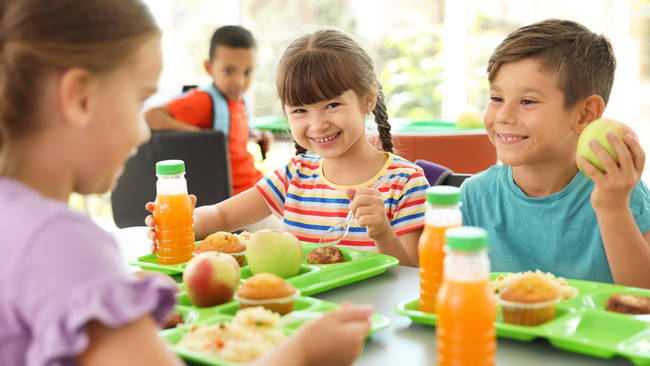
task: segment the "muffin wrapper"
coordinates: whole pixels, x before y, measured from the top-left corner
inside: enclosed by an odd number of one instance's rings
[[[285,315],[293,311],[294,309],[296,299],[301,295],[300,291],[296,289],[296,290],[293,294],[286,297],[274,299],[256,300],[247,299],[237,296],[237,294],[234,295],[234,299],[239,302],[240,309],[251,307],[262,306],[267,309],[278,313],[281,315]]]
[[[503,323],[528,326],[535,326],[546,322],[552,320],[555,316],[556,305],[564,298],[561,294],[558,298],[549,301],[537,303],[522,303],[503,300],[497,295],[497,302],[501,305],[503,318]]]
[[[243,251],[238,253],[229,253],[213,251],[208,251],[200,253],[191,253],[195,256],[205,253],[212,252],[218,253],[227,254],[231,255],[238,263],[240,268],[245,266],[245,262],[247,250]]]

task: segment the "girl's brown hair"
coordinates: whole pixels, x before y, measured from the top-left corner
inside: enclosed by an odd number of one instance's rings
[[[388,120],[382,87],[377,78],[372,59],[359,43],[342,31],[327,29],[305,35],[293,41],[286,49],[280,60],[276,79],[276,83],[279,97],[283,106],[287,105],[292,106],[308,105],[335,98],[349,90],[353,90],[363,101],[367,94],[372,91],[374,84],[378,89],[377,100],[373,112],[383,151],[394,153],[390,124]],[[306,153],[306,149],[296,142],[296,155]]]
[[[44,78],[74,67],[80,67],[99,77],[105,76],[129,63],[139,47],[154,36],[160,36],[160,31],[147,6],[138,0],[0,0],[0,148],[3,139],[24,134],[37,127],[37,112],[41,103]]]

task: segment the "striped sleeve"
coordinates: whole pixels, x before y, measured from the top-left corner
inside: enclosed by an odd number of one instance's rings
[[[426,209],[425,203],[426,194],[426,190],[429,186],[428,183],[421,170],[418,170],[409,177],[402,190],[394,212],[391,224],[397,235],[400,236],[424,226],[424,216]]]
[[[281,168],[274,171],[264,178],[259,181],[256,185],[257,190],[261,193],[270,209],[276,217],[283,220],[286,197],[289,185],[294,176],[297,172],[298,168],[300,162],[298,158],[292,158],[288,164]]]

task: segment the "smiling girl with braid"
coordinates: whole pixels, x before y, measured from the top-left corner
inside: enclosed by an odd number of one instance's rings
[[[232,231],[255,223],[272,214],[284,219],[284,230],[297,236],[301,241],[317,243],[326,230],[345,218],[351,209],[354,217],[348,234],[338,245],[354,249],[376,251],[396,257],[401,265],[418,266],[417,244],[424,222],[426,180],[420,168],[404,159],[393,154],[393,144],[381,85],[377,79],[371,57],[354,39],[339,30],[322,30],[297,38],[288,46],[280,61],[276,81],[278,93],[296,144],[296,156],[286,165],[259,181],[255,187],[219,204],[196,208],[194,216],[197,240],[217,231]],[[372,147],[366,138],[365,117],[372,114],[377,124],[383,152]],[[385,174],[390,178],[377,189],[369,188]],[[147,234],[153,241],[152,248],[155,252],[155,232],[151,229]],[[151,228],[156,225],[151,215],[145,221]],[[306,155],[308,149],[317,155]],[[148,204],[147,209],[153,209],[153,204]]]

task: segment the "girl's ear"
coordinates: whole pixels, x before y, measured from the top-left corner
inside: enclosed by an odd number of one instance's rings
[[[81,68],[72,68],[65,71],[60,78],[58,85],[59,103],[62,114],[66,123],[78,127],[83,127],[88,124],[91,118],[93,104],[96,90],[95,83],[90,72]]]
[[[604,111],[605,105],[604,100],[599,95],[593,94],[590,95],[581,103],[579,105],[581,109],[578,123],[574,127],[576,133],[580,135],[585,128],[593,121],[601,118]]]
[[[373,85],[371,88],[370,92],[366,95],[364,103],[364,112],[367,114],[371,113],[374,109],[376,105],[377,102],[378,88],[376,83],[373,83]]]

